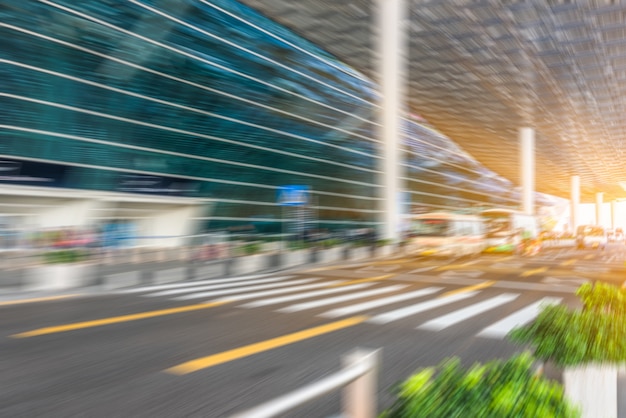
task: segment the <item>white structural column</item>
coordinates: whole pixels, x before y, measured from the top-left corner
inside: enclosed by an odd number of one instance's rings
[[[576,175],[571,177],[571,192],[570,223],[571,230],[574,234],[578,225],[579,217],[580,191],[580,177]]]
[[[534,215],[534,208],[535,204],[534,199],[535,177],[535,166],[534,155],[535,141],[534,130],[531,128],[521,128],[519,133],[520,145],[520,157],[521,155],[520,173],[522,193],[522,209],[524,213]]]
[[[614,229],[615,227],[616,229],[616,216],[615,218],[616,210],[616,201],[614,200],[612,200],[610,206],[610,227]]]
[[[603,196],[603,192],[599,192],[597,193],[596,194],[596,225],[603,225],[604,221],[602,217]]]
[[[402,220],[401,211],[401,153],[401,118],[404,105],[404,42],[405,38],[403,32],[404,12],[404,0],[378,0],[378,33],[377,60],[379,68],[381,104],[380,112],[382,151],[382,170],[383,225],[382,238],[391,240],[395,243],[400,240]]]

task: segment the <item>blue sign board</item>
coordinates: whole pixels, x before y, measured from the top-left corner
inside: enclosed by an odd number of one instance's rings
[[[310,187],[303,185],[288,185],[286,186],[282,186],[278,189],[277,194],[277,201],[279,205],[284,206],[297,206],[306,205],[309,200],[309,193]]]

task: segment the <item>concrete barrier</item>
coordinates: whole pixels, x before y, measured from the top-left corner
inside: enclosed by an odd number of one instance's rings
[[[323,263],[327,263],[336,262],[342,259],[342,247],[333,247],[335,248],[324,249],[319,252],[318,262]]]
[[[284,259],[282,266],[287,268],[307,264],[309,261],[309,254],[308,250],[299,250],[293,251],[283,253]]]
[[[392,253],[393,246],[377,247],[373,256],[371,246],[355,247],[347,245],[325,249],[307,249],[292,251],[255,254],[254,255],[214,259],[203,261],[176,260],[162,261],[154,260],[147,262],[147,256],[152,256],[157,253],[142,253],[140,258],[135,252],[128,257],[123,254],[118,258],[114,255],[107,255],[98,263],[44,264],[33,265],[22,269],[5,269],[0,271],[0,289],[31,290],[53,290],[93,286],[101,286],[107,289],[112,289],[140,285],[148,285],[184,281],[207,279],[293,268],[310,264],[322,264],[353,260],[370,259]],[[142,259],[142,263],[127,263],[130,258],[134,260]]]
[[[617,396],[618,366],[614,365],[593,364],[576,367],[567,367],[563,372],[563,382],[566,396],[573,403],[579,406],[582,411],[582,418],[618,418],[617,411],[618,400]]]
[[[26,272],[23,283],[22,289],[26,291],[33,291],[56,290],[69,289],[83,286],[87,284],[87,278],[92,277],[95,267],[93,264],[81,263],[63,263],[61,264],[48,264],[32,267]]]
[[[233,275],[243,275],[252,273],[264,270],[267,268],[267,255],[263,254],[255,254],[253,255],[237,257],[233,259],[233,268],[230,274]]]
[[[186,275],[187,271],[184,267],[177,267],[164,270],[160,270],[154,271],[152,281],[155,284],[159,284],[168,283],[176,281],[180,281],[182,279],[187,279]]]

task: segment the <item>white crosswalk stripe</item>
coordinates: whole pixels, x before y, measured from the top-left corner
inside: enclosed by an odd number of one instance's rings
[[[416,298],[431,294],[444,289],[440,287],[430,287],[411,292],[402,294],[357,304],[335,309],[322,314],[319,316],[332,318],[364,311],[370,309],[395,303],[402,301]]]
[[[223,301],[227,301],[231,302],[262,297],[269,296],[273,296],[278,294],[291,293],[293,292],[331,286],[340,284],[343,281],[329,281],[331,282],[318,283],[299,286],[292,286],[259,292],[238,294],[210,301],[210,302]],[[295,298],[304,295],[300,293],[292,296]],[[246,288],[240,291],[247,292]]]
[[[403,289],[407,285],[394,285],[372,290],[354,293],[347,295],[330,298],[304,303],[292,305],[278,310],[281,312],[295,312],[319,307],[355,299],[362,298],[383,293],[391,292]]]
[[[178,288],[169,290],[165,290],[155,293],[151,293],[145,296],[157,297],[175,295],[185,293],[204,291],[221,289],[225,288],[238,287],[251,284],[258,285],[266,283],[282,282],[287,279],[284,277],[280,277],[276,278],[272,278],[260,279],[249,282],[235,282],[207,285],[190,288],[192,287]],[[285,285],[282,283],[276,285],[278,286]],[[316,280],[314,279],[306,279],[309,280]]]
[[[419,329],[423,329],[439,331],[453,325],[501,305],[509,302],[517,298],[520,294],[505,293],[471,305],[465,308],[454,311],[450,313],[428,321],[417,327]]]
[[[194,287],[204,285],[252,281],[258,278],[267,278],[267,275],[255,275],[251,276],[244,276],[222,279],[208,279],[206,280],[167,284],[146,286],[128,289],[119,290],[115,293],[129,294],[130,293],[138,293],[156,291],[171,289],[190,287]],[[282,280],[290,278],[290,276],[284,276],[276,279]]]
[[[471,291],[465,293],[457,294],[435,299],[398,309],[374,316],[368,320],[368,322],[380,324],[383,324],[397,320],[428,310],[448,304],[474,296],[479,293],[476,291]]]
[[[201,298],[207,298],[224,295],[241,293],[255,290],[259,290],[291,286],[297,284],[309,283],[315,279],[301,279],[298,280],[260,285],[245,287],[238,287],[233,289],[191,293],[191,294],[174,298],[174,300],[185,300]],[[318,286],[326,286],[327,284],[323,283]]]
[[[375,283],[361,283],[359,284],[349,285],[341,287],[336,287],[329,289],[291,295],[268,299],[264,299],[249,303],[239,306],[245,308],[252,308],[293,301],[296,300],[309,298],[331,294],[335,293],[346,292],[372,286]]]
[[[561,302],[562,298],[548,297],[544,297],[544,298],[529,305],[524,308],[519,310],[497,322],[485,328],[476,335],[487,338],[503,338],[513,329],[518,326],[521,326],[530,322],[539,314],[541,306],[548,304],[557,304]]]
[[[485,291],[476,289],[460,293],[453,292],[438,294],[451,286],[461,285],[466,286],[478,283],[439,283],[430,287],[416,288],[408,284],[392,284],[374,280],[361,283],[351,283],[345,279],[335,279],[316,277],[293,278],[293,276],[250,275],[230,278],[140,287],[121,292],[139,294],[144,297],[168,297],[174,300],[205,299],[209,301],[243,302],[236,307],[249,309],[282,304],[288,304],[277,308],[276,312],[292,313],[335,305],[317,316],[333,318],[360,313],[371,317],[366,321],[373,324],[384,324],[403,319],[414,329],[439,332],[467,320],[470,327],[471,319],[495,310],[520,297],[524,293],[525,287],[505,286],[509,282],[498,281],[501,293],[484,300],[478,301],[471,299]],[[512,313],[510,307],[505,314],[509,316],[496,318],[492,324],[485,324],[483,319],[480,327],[476,326],[477,336],[485,338],[502,339],[514,328],[532,321],[538,314],[544,304],[559,304],[564,298],[544,296],[539,300],[531,300],[520,309]],[[454,304],[442,314],[435,317],[423,318],[425,312]],[[545,283],[534,283],[533,291],[537,286],[548,289]],[[507,293],[503,291],[510,287],[520,293]],[[406,305],[397,308],[403,301]],[[492,293],[496,288],[489,288]]]

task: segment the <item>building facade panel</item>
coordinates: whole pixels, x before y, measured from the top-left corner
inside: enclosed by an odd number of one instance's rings
[[[210,210],[199,217],[203,231],[250,224],[264,231],[281,231],[286,218],[295,213],[277,203],[277,193],[284,185],[303,185],[311,191],[307,217],[316,217],[315,228],[335,229],[373,227],[380,224],[381,183],[377,91],[374,83],[314,45],[235,1],[154,0],[137,3],[106,0],[30,2],[7,0],[0,7],[0,16],[7,25],[0,29],[0,105],[6,118],[0,128],[0,159],[16,168],[17,176],[0,176],[0,183],[78,189],[211,199]],[[408,116],[403,127],[406,212],[443,209],[469,209],[486,205],[517,206],[511,183],[489,172],[447,138],[422,121]]]

